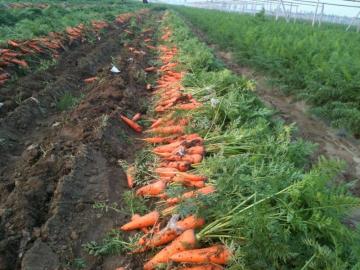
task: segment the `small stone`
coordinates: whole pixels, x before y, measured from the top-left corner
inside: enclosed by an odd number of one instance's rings
[[[73,240],[77,240],[79,236],[78,235],[76,231],[72,231],[70,235],[70,238]]]

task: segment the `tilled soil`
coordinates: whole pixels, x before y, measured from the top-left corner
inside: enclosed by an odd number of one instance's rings
[[[147,94],[145,89],[147,74],[142,70],[150,65],[151,53],[145,46],[143,39],[152,37],[154,30],[143,32],[136,32],[134,27],[130,29],[134,34],[128,34],[122,31],[130,25],[124,25],[120,27],[113,26],[99,41],[78,46],[63,54],[56,66],[46,71],[37,73],[21,78],[11,86],[14,94],[23,95],[21,104],[14,104],[10,94],[7,104],[2,110],[2,117],[0,121],[0,205],[0,270],[17,269],[31,270],[50,269],[75,269],[74,262],[78,257],[86,261],[86,269],[114,269],[118,266],[132,265],[130,269],[139,269],[136,262],[129,257],[111,257],[104,259],[88,256],[81,246],[90,241],[100,241],[108,231],[123,223],[126,217],[122,213],[102,212],[93,208],[94,202],[122,203],[122,191],[126,188],[125,174],[118,164],[118,160],[133,161],[135,151],[143,146],[136,139],[136,134],[119,119],[119,114],[124,113],[130,116],[137,112],[145,113]],[[75,108],[61,113],[56,106],[58,101],[67,91],[83,99]],[[152,21],[157,21],[148,13],[136,16],[136,25],[140,26]],[[83,85],[83,79],[95,75],[101,79],[90,85]],[[112,61],[120,70],[120,74],[111,74],[110,70]],[[130,47],[147,54],[134,54]]]

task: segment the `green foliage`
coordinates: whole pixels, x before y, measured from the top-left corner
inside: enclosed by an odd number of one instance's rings
[[[103,239],[101,243],[98,243],[94,241],[89,242],[83,245],[83,247],[90,255],[97,256],[102,256],[118,254],[122,252],[126,252],[131,250],[131,245],[123,239],[122,233],[118,230],[113,230]]]
[[[226,12],[180,7],[176,7],[178,11],[204,32],[210,41],[218,44],[226,50],[233,51],[238,63],[251,65],[266,71],[273,77],[278,79],[280,83],[288,86],[284,90],[289,93],[294,94],[304,99],[313,105],[315,113],[331,121],[334,126],[348,129],[355,134],[360,134],[360,106],[359,91],[360,65],[359,57],[360,53],[359,45],[360,37],[356,32],[345,32],[342,26],[324,24],[321,28],[314,28],[306,22],[299,22],[295,24],[289,24],[283,21],[275,21],[271,18],[265,17],[263,13],[258,13],[255,17]]]
[[[125,205],[129,211],[132,215],[136,213],[142,215],[148,212],[149,210],[146,204],[146,199],[143,198],[139,196],[136,196],[135,192],[131,191],[125,191],[123,194],[123,200]]]
[[[74,96],[69,92],[66,92],[59,100],[57,103],[57,108],[61,111],[69,110],[70,109],[74,107],[79,103],[82,98],[82,96],[78,97]]]
[[[197,238],[205,242],[222,241],[234,251],[234,261],[228,269],[285,269],[358,269],[360,262],[360,228],[350,229],[341,222],[351,208],[360,206],[360,200],[350,195],[344,186],[334,181],[344,166],[343,162],[321,158],[308,172],[309,158],[316,146],[308,142],[294,138],[295,127],[286,125],[278,120],[273,119],[273,112],[265,108],[253,91],[254,83],[239,77],[220,67],[210,70],[208,64],[214,59],[210,55],[197,63],[195,67],[187,64],[192,62],[190,55],[196,55],[198,50],[208,50],[198,42],[194,42],[189,29],[176,15],[171,14],[165,18],[164,24],[176,29],[173,33],[183,33],[173,38],[180,50],[180,63],[187,67],[190,73],[184,80],[185,91],[190,93],[204,104],[200,109],[190,112],[192,118],[191,128],[205,137],[207,156],[203,162],[196,166],[196,171],[200,174],[208,176],[209,182],[217,187],[215,193],[195,199],[184,200],[177,208],[177,212],[184,216],[194,213],[206,217],[207,225],[197,234]],[[194,51],[184,50],[190,43]],[[172,187],[172,191],[175,195],[178,191]]]

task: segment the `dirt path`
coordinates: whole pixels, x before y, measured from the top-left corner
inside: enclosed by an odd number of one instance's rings
[[[23,93],[27,95],[23,102],[6,107],[0,120],[0,149],[2,153],[0,160],[0,270],[17,269],[31,270],[36,269],[80,269],[75,263],[77,258],[86,265],[84,269],[114,269],[119,266],[132,265],[130,269],[138,269],[136,259],[127,257],[109,257],[103,259],[88,255],[81,246],[91,241],[100,242],[108,232],[128,219],[123,213],[102,212],[93,208],[94,202],[116,203],[122,205],[122,194],[126,186],[126,181],[124,173],[118,164],[118,160],[132,161],[136,150],[142,146],[136,139],[137,135],[118,118],[120,113],[131,115],[137,112],[145,113],[147,96],[145,88],[147,75],[144,71],[152,59],[150,50],[145,47],[143,40],[153,36],[156,25],[152,26],[154,30],[141,32],[150,21],[155,23],[158,18],[150,18],[153,14],[146,13],[136,16],[136,26],[130,29],[128,24],[113,28],[98,42],[79,46],[64,54],[54,68],[40,74],[33,74],[20,79],[13,87],[14,93]],[[73,109],[63,112],[57,110],[56,103],[66,91],[81,98],[81,102]],[[87,86],[82,83],[82,79],[95,75],[99,77],[99,81]],[[115,63],[121,72],[115,75],[110,73],[111,62]],[[124,28],[136,33],[129,37]],[[31,84],[30,90],[26,90],[27,83]]]

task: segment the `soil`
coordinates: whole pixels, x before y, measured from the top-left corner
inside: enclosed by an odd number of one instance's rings
[[[102,38],[92,43],[81,44],[62,54],[56,66],[44,71],[28,75],[19,79],[1,93],[6,105],[1,108],[0,129],[0,228],[0,270],[20,269],[29,270],[52,269],[77,269],[74,263],[77,258],[81,258],[86,264],[85,269],[114,269],[121,266],[130,265],[130,269],[141,269],[136,258],[115,256],[104,259],[88,255],[81,246],[91,241],[100,242],[110,230],[124,223],[129,217],[124,214],[109,211],[105,213],[93,208],[94,202],[116,203],[122,207],[122,194],[126,187],[126,178],[122,169],[118,164],[118,160],[133,161],[135,151],[143,146],[137,139],[138,135],[122,122],[119,118],[120,113],[131,116],[138,112],[146,113],[146,100],[149,98],[145,88],[149,75],[142,70],[151,64],[152,54],[144,45],[143,39],[153,37],[158,21],[149,13],[137,14],[135,28],[127,24],[120,26],[112,26]],[[81,100],[79,104],[71,109],[64,111],[59,111],[58,102],[66,92]],[[90,85],[83,85],[83,79],[96,75],[101,79]],[[154,26],[152,31],[141,32],[135,29],[150,25],[149,21],[153,22]],[[115,74],[110,73],[111,63],[116,65],[121,73]],[[20,102],[14,102],[14,96],[21,96]],[[146,54],[135,54],[131,47]],[[125,28],[135,34],[130,34],[123,32]]]

